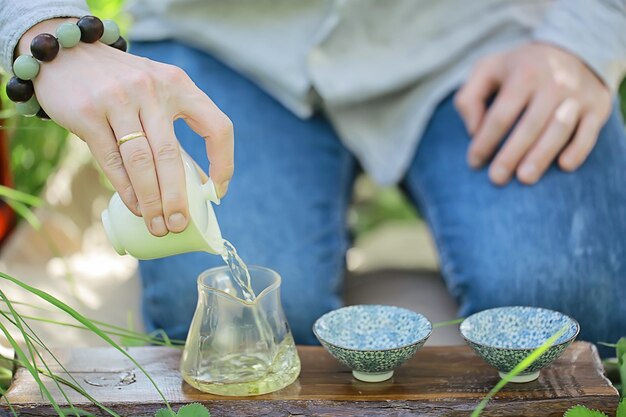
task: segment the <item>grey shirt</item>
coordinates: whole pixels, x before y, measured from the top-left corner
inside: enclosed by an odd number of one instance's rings
[[[178,39],[207,51],[250,78],[299,116],[308,118],[318,107],[325,111],[345,145],[357,156],[364,167],[379,183],[388,184],[400,180],[412,159],[421,135],[437,103],[461,84],[476,59],[533,40],[555,44],[577,55],[615,92],[626,71],[626,0],[232,0],[133,0],[128,7],[135,19],[130,40]],[[9,69],[16,43],[22,34],[37,21],[60,16],[81,16],[89,12],[83,0],[0,0],[0,53],[4,69]]]

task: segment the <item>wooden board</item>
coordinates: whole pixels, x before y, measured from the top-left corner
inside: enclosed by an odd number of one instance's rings
[[[295,416],[337,417],[348,416],[468,416],[479,401],[500,380],[496,372],[465,346],[449,347],[425,347],[396,372],[392,380],[376,384],[360,382],[352,378],[350,371],[338,363],[322,347],[299,347],[303,373],[294,384],[278,392],[262,396],[237,398],[215,396],[199,392],[183,382],[178,372],[180,350],[157,347],[130,348],[129,352],[142,364],[155,380],[175,409],[186,403],[201,402],[209,408],[213,417],[262,416],[270,417]],[[538,380],[527,384],[510,384],[490,403],[483,416],[521,416],[562,417],[565,410],[578,403],[613,415],[618,403],[618,393],[605,377],[595,347],[588,343],[576,342],[551,366],[543,370]],[[62,349],[54,352],[58,358],[91,395],[123,416],[152,416],[164,404],[145,376],[118,352],[107,348]],[[38,388],[26,370],[19,369],[6,396],[22,416],[48,416],[56,414],[42,397]],[[96,412],[79,394],[72,393],[70,399],[79,407]],[[9,415],[5,401],[0,414]],[[60,373],[58,365],[50,368]],[[55,396],[62,402],[57,391]]]

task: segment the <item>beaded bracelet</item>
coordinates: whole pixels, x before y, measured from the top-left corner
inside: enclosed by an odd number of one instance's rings
[[[35,95],[32,80],[38,75],[41,62],[50,62],[56,57],[61,46],[65,48],[71,48],[75,46],[81,41],[87,43],[93,43],[99,41],[124,52],[127,50],[127,42],[120,34],[119,26],[112,20],[102,21],[94,16],[84,16],[75,23],[63,23],[56,29],[56,37],[47,33],[38,34],[33,39],[30,45],[31,55],[21,55],[14,61],[13,68],[14,76],[7,83],[6,92],[9,99],[16,103],[16,109],[19,114],[29,117],[36,115],[45,120],[51,119],[40,106]]]

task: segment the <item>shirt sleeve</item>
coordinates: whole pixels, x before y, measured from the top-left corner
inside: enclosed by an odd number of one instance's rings
[[[7,72],[11,72],[12,68],[13,56],[16,45],[23,34],[34,25],[45,20],[57,17],[81,17],[90,13],[85,0],[0,0],[0,66]]]
[[[546,15],[542,24],[538,26],[533,34],[534,40],[553,44],[571,52],[583,60],[604,82],[613,92],[617,91],[620,82],[626,73],[626,0],[557,0]]]

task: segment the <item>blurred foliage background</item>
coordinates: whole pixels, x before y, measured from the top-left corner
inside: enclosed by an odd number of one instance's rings
[[[53,122],[40,120],[36,118],[13,117],[12,103],[7,99],[4,86],[7,77],[4,77],[0,95],[3,111],[0,112],[0,119],[5,119],[1,128],[8,130],[10,139],[11,165],[15,189],[34,195],[38,195],[61,158],[68,138],[68,133]],[[376,186],[364,176],[357,181],[354,203],[349,218],[352,231],[358,236],[363,234],[388,220],[414,220],[418,216],[415,210],[400,190],[396,187],[381,188]],[[86,0],[94,14],[102,18],[116,19],[123,31],[130,26],[130,18],[121,11],[125,0]],[[626,116],[626,81],[620,88],[622,113]]]

